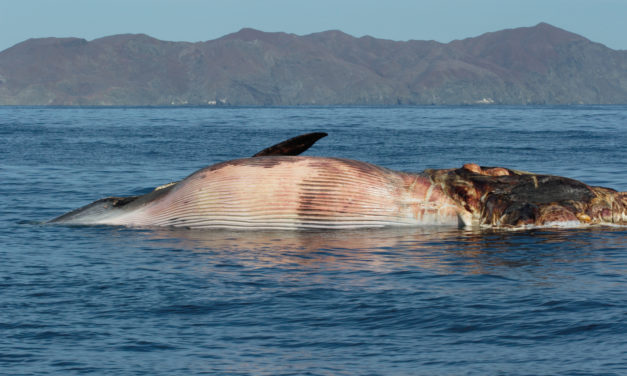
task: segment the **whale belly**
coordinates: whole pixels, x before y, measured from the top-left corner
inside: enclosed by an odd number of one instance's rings
[[[458,224],[457,208],[452,201],[444,199],[438,192],[434,193],[429,178],[397,172],[362,162],[332,158],[272,156],[243,159],[218,164],[198,171],[179,183],[167,194],[132,211],[106,221],[107,224],[134,226],[169,226],[195,228],[228,228],[281,229],[378,227],[400,225]]]

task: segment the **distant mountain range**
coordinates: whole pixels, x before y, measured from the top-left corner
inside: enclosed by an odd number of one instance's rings
[[[627,51],[611,49],[580,36],[544,23],[531,27],[504,30],[444,44],[433,41],[393,41],[367,37],[356,38],[339,31],[327,31],[303,36],[246,29],[211,41],[194,43],[161,41],[145,35],[117,35],[89,41],[76,38],[52,38],[30,39],[0,52],[0,105],[363,105],[468,104],[627,104]]]

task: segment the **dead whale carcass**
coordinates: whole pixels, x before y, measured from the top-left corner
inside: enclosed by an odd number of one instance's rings
[[[293,138],[263,150],[252,157],[224,162],[201,169],[181,181],[162,186],[143,196],[104,198],[54,219],[50,223],[86,225],[117,225],[137,227],[167,226],[195,228],[271,229],[352,228],[399,226],[453,225],[503,227],[548,226],[579,226],[593,224],[627,224],[627,193],[600,187],[592,187],[578,181],[561,177],[528,173],[502,168],[488,168],[468,164],[459,169],[434,169],[415,174],[395,171],[364,162],[338,158],[297,156],[327,134],[313,133]]]

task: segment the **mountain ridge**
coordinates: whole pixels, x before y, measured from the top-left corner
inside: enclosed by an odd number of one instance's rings
[[[179,42],[163,41],[144,34],[118,34],[88,41],[80,38],[38,38],[26,40],[0,52],[0,105],[335,105],[447,105],[484,103],[505,104],[627,104],[627,51],[612,49],[581,36],[545,23],[534,26],[501,30],[445,43],[418,40],[394,41],[367,36],[355,37],[338,30],[330,30],[300,36],[282,32],[268,32],[247,28],[205,42]]]

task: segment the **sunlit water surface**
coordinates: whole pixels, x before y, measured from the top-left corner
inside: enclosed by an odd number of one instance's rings
[[[269,375],[446,375],[627,374],[627,230],[623,228],[553,229],[526,231],[495,231],[448,228],[416,228],[346,231],[248,232],[48,226],[41,222],[104,196],[142,194],[161,184],[180,179],[205,165],[250,155],[281,140],[313,130],[331,133],[305,154],[358,159],[405,171],[453,167],[469,162],[572,177],[589,183],[627,191],[627,107],[427,107],[405,108],[4,108],[0,110],[0,374],[23,375],[119,374],[140,375],[252,374]]]

